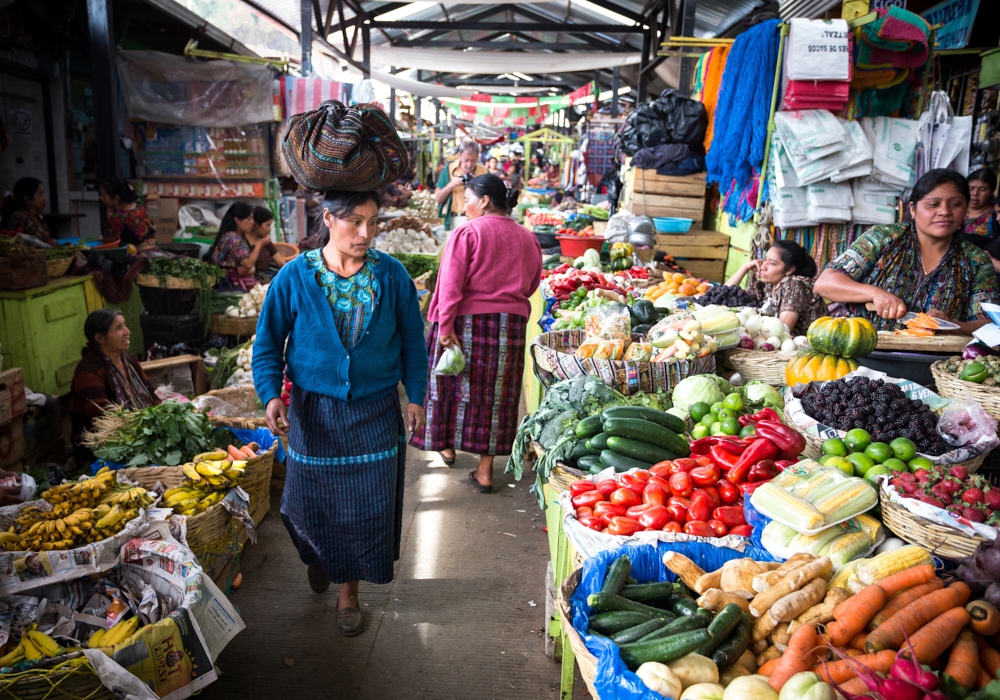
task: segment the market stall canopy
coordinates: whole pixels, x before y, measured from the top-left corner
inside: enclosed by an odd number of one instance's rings
[[[412,95],[422,97],[469,97],[469,91],[427,82],[419,82],[382,71],[374,70],[371,74],[371,79],[385,84],[398,90],[404,91]]]
[[[379,46],[372,49],[372,62],[377,65],[412,68],[442,72],[483,73],[495,73],[500,65],[506,72],[540,73],[549,74],[588,71],[640,64],[640,52],[624,52],[620,53],[604,52],[557,53],[541,51],[529,51],[514,53],[490,51],[463,51],[385,46]],[[363,51],[358,47],[355,52],[355,60],[363,60]]]

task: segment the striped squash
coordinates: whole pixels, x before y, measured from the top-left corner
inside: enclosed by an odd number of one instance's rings
[[[819,352],[814,348],[803,348],[786,364],[786,382],[788,386],[816,381],[826,381],[838,379],[857,369],[859,364],[856,360]]]
[[[822,317],[812,323],[807,332],[809,343],[812,348],[822,353],[848,358],[863,357],[874,351],[877,343],[877,334],[872,324],[865,319],[857,317],[845,318]]]

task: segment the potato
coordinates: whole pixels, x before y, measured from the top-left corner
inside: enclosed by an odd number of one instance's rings
[[[718,683],[719,677],[719,671],[717,665],[709,658],[695,654],[691,654],[670,662],[667,665],[679,678],[684,688],[700,683]]]

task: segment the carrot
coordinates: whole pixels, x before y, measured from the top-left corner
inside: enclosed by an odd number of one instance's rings
[[[856,677],[839,684],[839,690],[843,693],[854,695],[859,695],[868,693],[870,690],[864,678]]]
[[[241,454],[238,459],[251,459],[257,456],[254,451],[249,445],[244,445],[240,450]]]
[[[855,648],[849,648],[843,653],[849,657],[855,657],[864,655],[864,652],[862,650]]]
[[[817,637],[816,626],[809,624],[804,624],[797,628],[789,640],[787,647],[783,655],[778,659],[775,667],[770,674],[769,683],[776,691],[780,691],[783,686],[795,674],[809,670],[813,662],[814,649],[817,645]]]
[[[907,645],[899,651],[902,656],[914,658],[921,664],[929,663],[941,656],[954,643],[962,629],[970,620],[969,613],[962,607],[953,607],[924,625],[910,637]]]
[[[925,583],[935,576],[934,567],[930,564],[925,564],[900,571],[879,581],[878,584],[885,592],[888,599],[905,589]]]
[[[979,634],[986,636],[991,636],[1000,632],[1000,611],[992,604],[984,600],[970,602],[965,608],[970,614],[971,618],[970,627]]]
[[[980,689],[984,687],[989,684],[992,680],[987,672],[980,666],[978,670],[977,676],[976,689]]]
[[[990,677],[991,679],[996,679],[998,671],[1000,671],[1000,652],[987,644],[980,647],[978,656],[980,665]]]
[[[873,672],[888,673],[894,663],[896,655],[894,651],[888,650],[873,654],[868,654],[817,666],[811,669],[829,683],[841,683],[858,676],[857,666],[863,666]]]
[[[946,588],[935,591],[909,604],[869,634],[866,643],[865,650],[870,653],[886,649],[899,649],[904,642],[907,635],[912,635],[922,627],[950,609],[964,605],[971,594],[969,587],[961,582],[955,582]]]
[[[778,657],[768,661],[757,669],[757,675],[770,676],[773,671],[777,665],[781,658],[782,657]]]
[[[232,445],[229,445],[227,448],[228,456],[235,460],[241,460],[245,459],[245,455],[239,449]]]
[[[863,650],[865,641],[867,637],[867,633],[863,631],[857,634],[849,643],[849,647],[853,649],[859,650]]]
[[[962,630],[959,635],[957,640],[951,648],[945,673],[950,676],[965,690],[971,690],[976,684],[980,667],[979,652],[973,633],[969,630]]]
[[[834,611],[835,621],[827,626],[826,632],[833,646],[838,646],[846,645],[867,626],[872,617],[885,605],[886,597],[884,589],[878,583],[866,587],[857,594],[840,603]]]
[[[881,625],[893,615],[912,602],[936,590],[943,588],[943,583],[940,579],[934,578],[925,583],[912,587],[902,591],[890,599],[882,609],[872,619],[870,628],[874,629]]]

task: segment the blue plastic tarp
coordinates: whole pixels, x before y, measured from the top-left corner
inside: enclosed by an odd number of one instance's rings
[[[749,545],[743,552],[727,548],[718,548],[705,543],[661,543],[657,545],[626,545],[617,550],[604,552],[584,561],[580,583],[570,599],[573,626],[583,639],[588,649],[598,659],[594,686],[601,700],[663,700],[662,696],[651,690],[622,662],[616,645],[608,639],[587,634],[591,607],[586,602],[587,596],[600,590],[608,566],[623,554],[631,559],[631,576],[641,583],[662,581],[673,582],[677,578],[662,563],[662,556],[669,551],[675,551],[689,558],[706,571],[715,571],[728,561],[741,558],[750,558],[760,561],[774,561],[773,557],[763,549]]]

